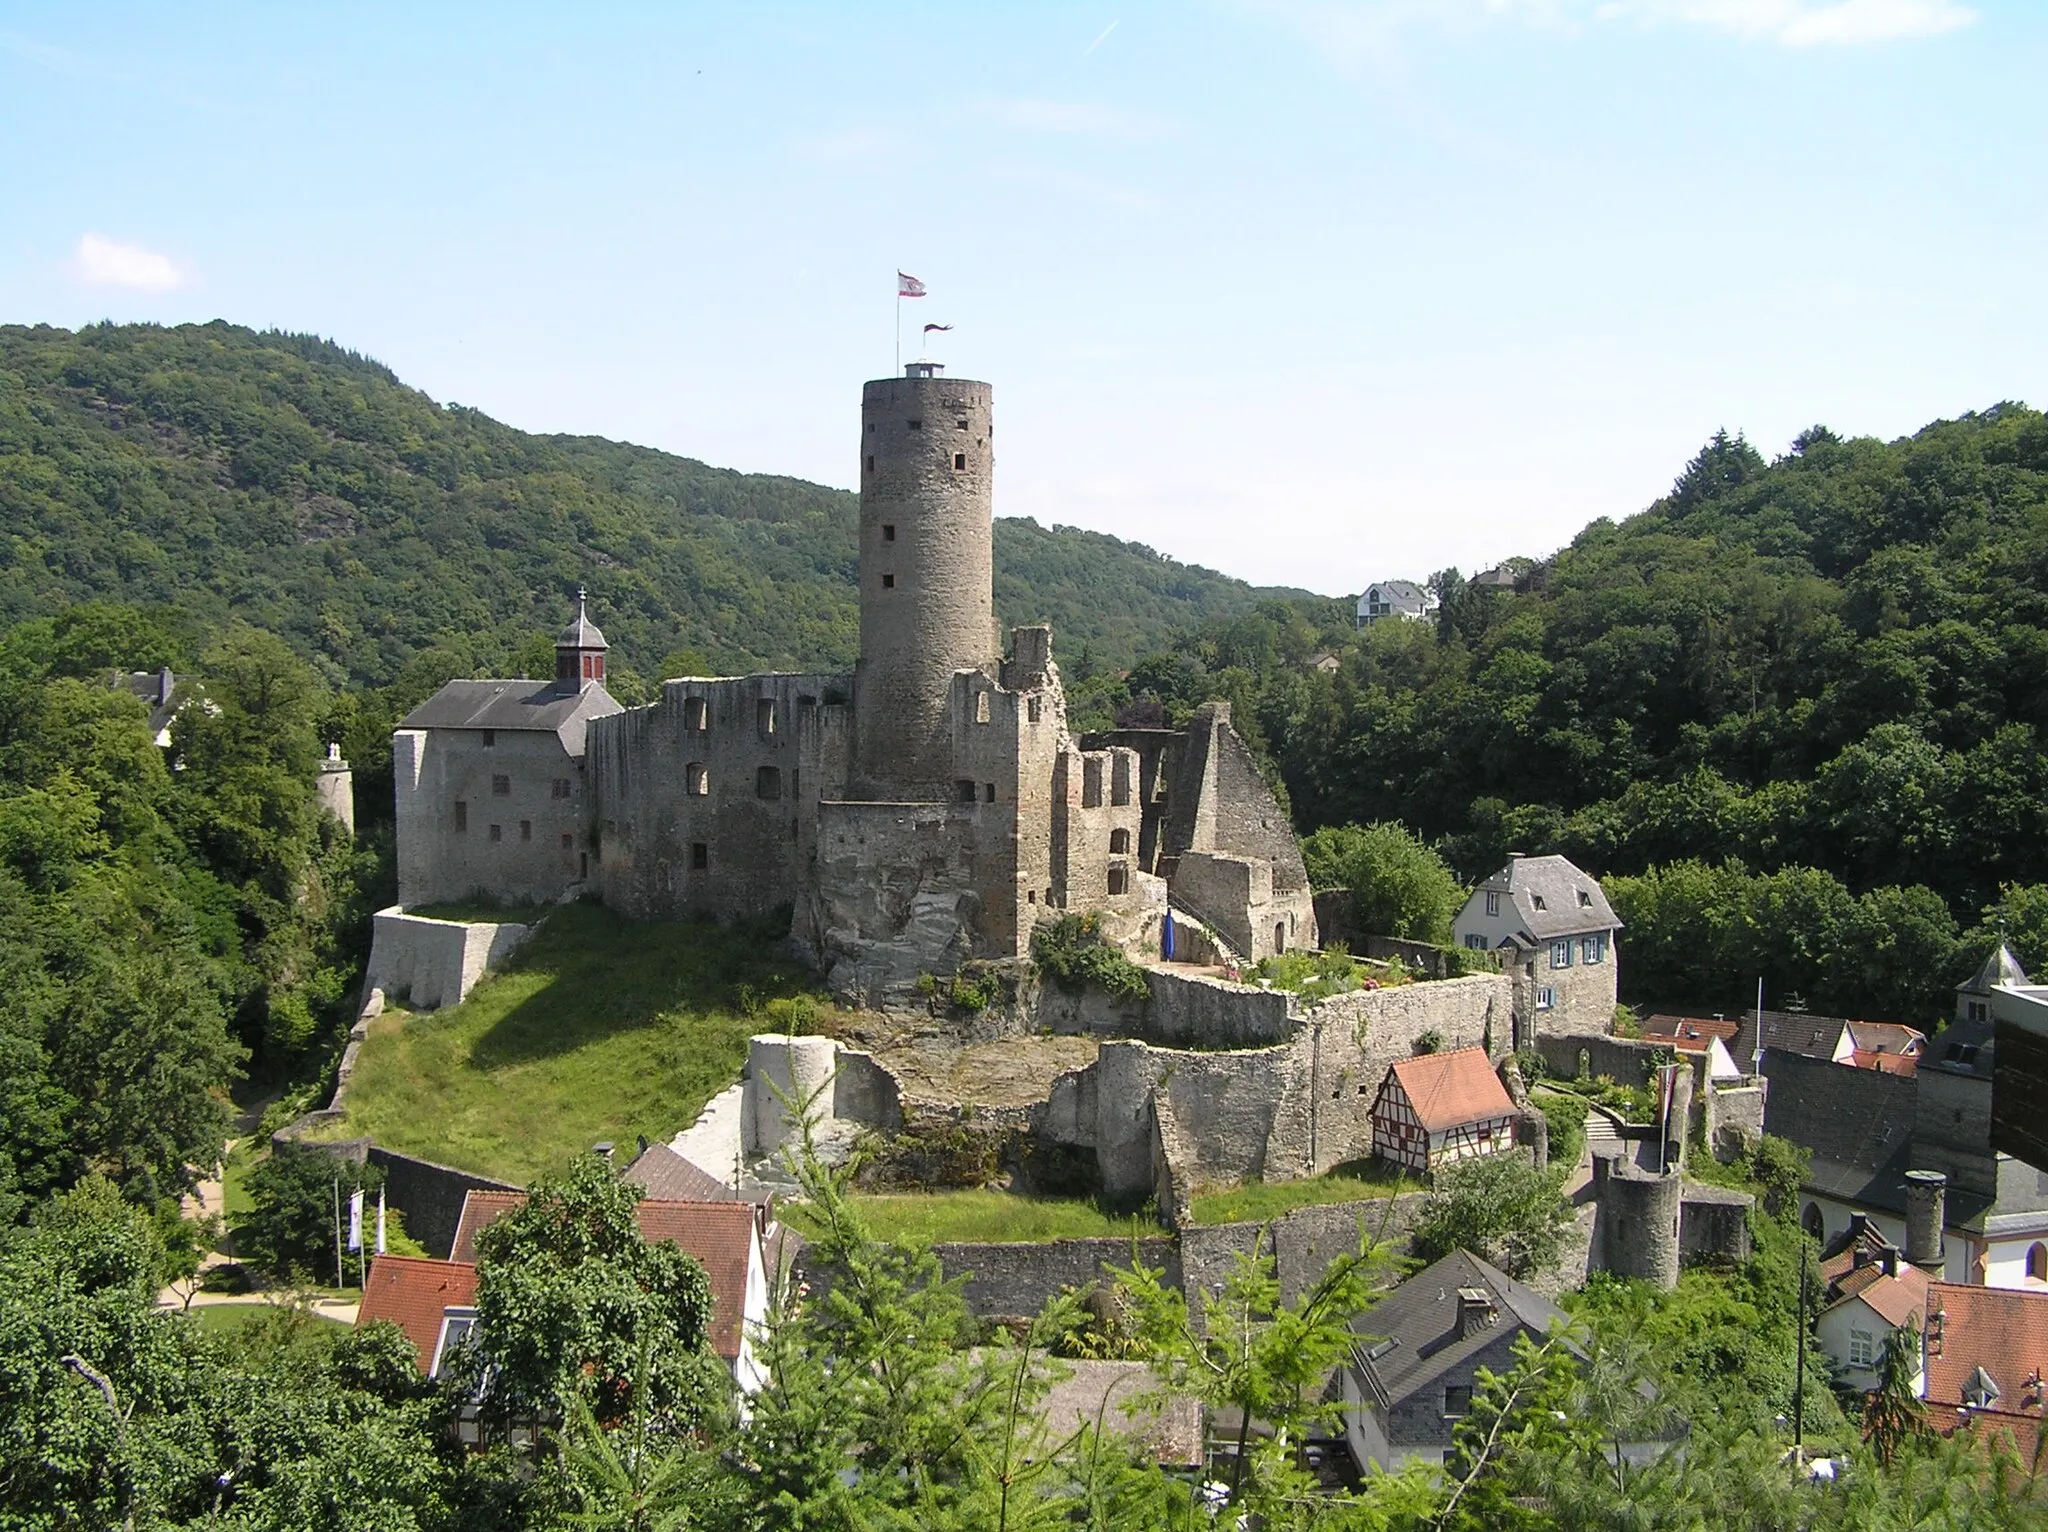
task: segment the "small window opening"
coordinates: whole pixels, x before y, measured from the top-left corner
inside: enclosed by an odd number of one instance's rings
[[[964,432],[969,429],[969,421],[963,417],[956,420],[956,430]]]
[[[701,762],[691,762],[685,768],[686,792],[692,795],[703,796],[708,795],[708,768]]]
[[[573,849],[573,835],[569,832],[562,832],[559,837],[560,849],[565,851]]]
[[[771,737],[777,732],[776,702],[772,699],[763,698],[757,701],[757,727],[762,736]]]
[[[1129,854],[1131,839],[1129,829],[1119,828],[1111,831],[1109,847],[1111,854]]]
[[[454,813],[454,827],[457,832],[466,832],[467,826],[467,803],[462,800],[456,800],[453,805]]]
[[[1030,723],[1040,723],[1042,702],[1040,698],[1034,695],[1027,699],[1027,718]]]
[[[502,841],[502,826],[494,823],[488,826],[488,841],[494,844]]]
[[[483,747],[488,748],[493,747],[495,743],[495,730],[486,729],[481,731],[481,742]]]
[[[1037,894],[1035,889],[1027,891],[1027,904],[1034,905],[1037,903]]]
[[[922,429],[922,423],[921,419],[911,419],[907,421],[907,428],[912,431],[917,431]]]
[[[1119,755],[1113,759],[1111,793],[1112,806],[1128,806],[1132,797],[1132,760],[1127,756]]]
[[[955,453],[953,459],[953,468],[957,471],[965,470],[967,466],[967,461],[965,453]]]
[[[1274,949],[1276,954],[1283,953],[1287,950],[1287,928],[1285,922],[1276,923],[1274,938]]]
[[[694,731],[704,731],[708,729],[708,701],[701,697],[689,697],[684,704],[684,727]]]
[[[691,866],[693,870],[708,870],[708,843],[702,842],[692,842],[691,847]]]
[[[1128,875],[1126,869],[1119,867],[1110,867],[1107,878],[1107,891],[1112,897],[1126,893]]]
[[[585,853],[579,853],[579,881],[588,880],[589,854]]]
[[[520,837],[523,842],[529,842],[533,839],[532,824],[531,820],[521,820],[520,825]]]
[[[893,589],[895,585],[895,578],[894,574],[884,574],[882,577],[882,586],[886,589]]]
[[[978,692],[976,697],[975,712],[975,722],[979,724],[987,724],[990,720],[990,713],[989,694],[985,692]]]
[[[892,524],[885,524],[881,527],[884,542],[892,542],[896,540],[896,527]]]
[[[2026,1259],[2026,1275],[2031,1280],[2039,1282],[2048,1282],[2048,1245],[2037,1241],[2029,1249]]]
[[[875,459],[873,455],[866,456],[866,471],[873,472],[875,468]]]
[[[993,803],[997,801],[997,790],[995,782],[984,783],[984,802]]]
[[[757,782],[756,787],[757,797],[766,800],[778,800],[781,796],[781,774],[779,767],[771,766],[761,766],[757,771]]]
[[[509,796],[511,791],[511,781],[508,775],[499,774],[492,777],[492,792],[494,796]]]
[[[1103,798],[1102,764],[1099,758],[1084,760],[1082,804],[1084,808],[1100,807]]]
[[[957,801],[964,803],[974,803],[977,797],[976,783],[971,779],[957,779],[955,786]]]

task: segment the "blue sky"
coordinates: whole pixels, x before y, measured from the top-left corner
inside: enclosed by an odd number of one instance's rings
[[[1640,510],[1717,426],[1743,430],[1769,455],[1809,424],[1886,437],[2008,397],[2048,403],[2047,5],[2015,0],[1255,0],[1149,5],[76,6],[9,0],[0,25],[0,323],[224,319],[322,333],[386,362],[411,384],[533,430],[601,433],[736,467],[853,484],[859,382],[891,370],[894,270],[922,277],[931,296],[903,305],[908,355],[923,321],[954,324],[932,354],[997,388],[999,512],[1102,529],[1258,581],[1353,593],[1370,580],[1553,550],[1594,517]]]

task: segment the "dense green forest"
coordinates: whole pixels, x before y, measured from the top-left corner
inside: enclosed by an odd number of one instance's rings
[[[2003,924],[2029,964],[2048,958],[2048,418],[2009,403],[1889,443],[1812,428],[1771,464],[1740,438],[1717,435],[1683,471],[1670,494],[1622,524],[1599,520],[1508,588],[1476,585],[1449,569],[1432,579],[1441,604],[1429,622],[1386,621],[1355,633],[1342,603],[1278,600],[1197,630],[1083,691],[1092,718],[1180,712],[1220,694],[1286,783],[1299,828],[1396,820],[1436,845],[1467,881],[1489,872],[1512,850],[1564,853],[1615,883],[1616,905],[1637,929],[1623,944],[1624,982],[1644,998],[1739,1007],[1764,976],[1773,998],[1928,1020]],[[1311,664],[1334,651],[1334,674]]]
[[[652,450],[593,438],[529,436],[464,407],[438,405],[375,362],[314,337],[261,333],[217,322],[201,326],[0,327],[0,620],[15,621],[92,599],[175,608],[206,629],[233,617],[284,636],[334,684],[388,685],[423,651],[452,644],[451,662],[488,674],[561,624],[576,585],[589,584],[627,691],[677,668],[850,667],[856,646],[856,496],[793,479],[731,472]],[[1172,628],[1250,608],[1258,593],[1245,584],[1100,534],[1001,519],[995,526],[998,616],[1006,623],[1053,622],[1063,656],[1119,669]]]

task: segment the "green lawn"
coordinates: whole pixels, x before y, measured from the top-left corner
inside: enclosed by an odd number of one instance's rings
[[[1206,1225],[1239,1222],[1266,1222],[1302,1207],[1390,1197],[1400,1192],[1426,1190],[1426,1186],[1413,1176],[1406,1176],[1381,1161],[1353,1161],[1317,1178],[1296,1181],[1248,1184],[1229,1190],[1198,1194],[1191,1200],[1196,1223]]]
[[[1156,1237],[1165,1231],[1148,1215],[1112,1216],[1091,1200],[1026,1197],[998,1190],[975,1189],[928,1193],[854,1195],[853,1204],[875,1237],[919,1242],[1034,1242],[1062,1238],[1099,1237]],[[786,1202],[778,1212],[803,1233],[815,1233],[807,1206]]]
[[[212,1304],[193,1307],[185,1316],[202,1330],[215,1333],[230,1333],[237,1332],[263,1320],[273,1312],[274,1306],[260,1299],[244,1303]],[[342,1321],[316,1314],[311,1316],[318,1325],[332,1327],[337,1330],[349,1328]]]
[[[594,904],[558,908],[503,972],[481,983],[460,1007],[432,1013],[391,1012],[373,1022],[346,1097],[347,1121],[322,1136],[369,1136],[394,1149],[521,1184],[605,1139],[630,1147],[638,1133],[660,1141],[693,1122],[709,1097],[738,1080],[750,1033],[807,1028],[808,1017],[824,1008],[799,967],[763,927],[630,922]]]

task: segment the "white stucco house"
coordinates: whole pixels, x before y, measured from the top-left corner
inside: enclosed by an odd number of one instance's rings
[[[1426,617],[1436,604],[1428,589],[1414,582],[1396,579],[1376,581],[1369,585],[1358,599],[1356,610],[1356,626],[1362,628],[1382,619],[1394,617],[1416,620]]]

